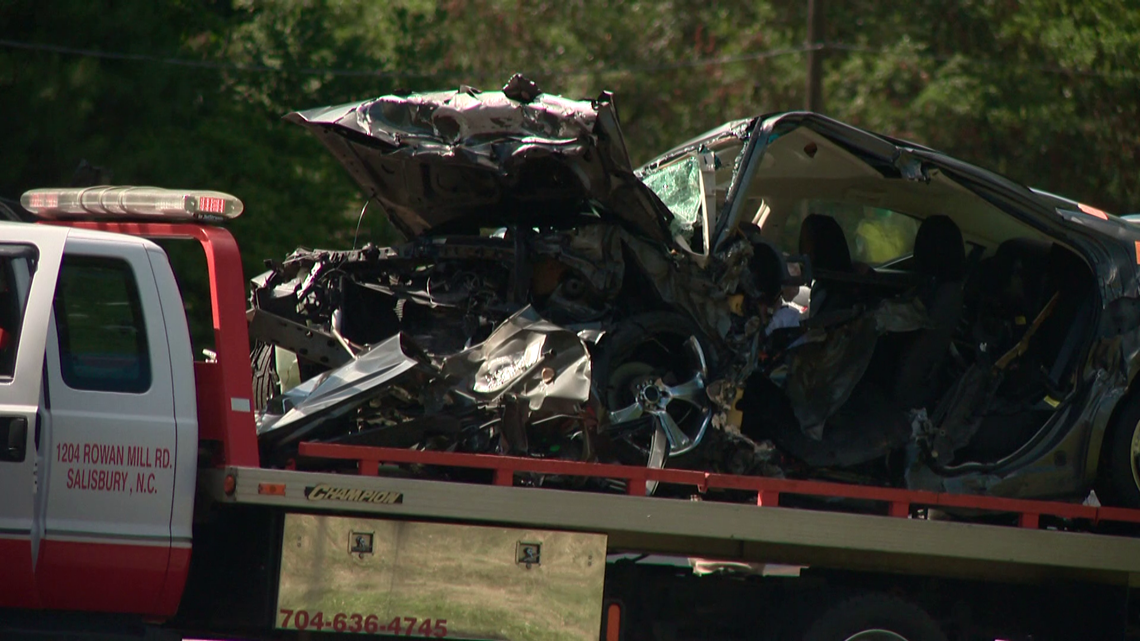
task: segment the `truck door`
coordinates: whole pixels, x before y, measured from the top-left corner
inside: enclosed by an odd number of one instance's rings
[[[48,608],[154,613],[170,562],[176,428],[171,362],[159,293],[143,241],[84,237],[72,231],[60,269],[46,347],[46,420],[50,425],[47,504],[44,516],[45,533],[35,574],[43,605]]]
[[[0,227],[0,490],[0,607],[37,607],[39,602],[34,582],[34,568],[40,533],[35,518],[36,501],[42,494],[42,477],[36,476],[42,468],[43,452],[38,448],[40,432],[39,416],[46,330],[57,270],[62,252],[64,235],[58,230],[28,230],[26,225]]]

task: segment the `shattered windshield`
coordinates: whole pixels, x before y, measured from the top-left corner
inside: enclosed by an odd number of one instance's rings
[[[644,177],[643,181],[667,206],[674,217],[669,229],[673,236],[681,236],[689,240],[695,227],[700,221],[702,201],[699,162],[695,156],[690,155]]]

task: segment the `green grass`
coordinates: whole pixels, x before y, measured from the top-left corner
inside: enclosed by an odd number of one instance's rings
[[[545,639],[558,640],[597,639],[605,556],[604,536],[514,529],[291,515],[286,524],[279,604],[286,608],[330,615],[340,613],[376,614],[382,627],[396,616],[447,621],[448,638],[487,639]],[[542,563],[529,569],[515,563],[515,546],[519,540],[542,542]],[[349,534],[353,532],[374,532],[374,553],[361,558],[348,552]]]

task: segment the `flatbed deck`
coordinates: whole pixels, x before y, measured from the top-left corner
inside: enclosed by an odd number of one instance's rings
[[[302,453],[360,460],[361,474],[335,474],[303,471],[236,467],[207,471],[201,476],[208,492],[221,503],[270,506],[303,511],[553,529],[607,534],[610,552],[636,552],[947,577],[1034,582],[1073,580],[1125,586],[1140,586],[1140,538],[1070,530],[1105,520],[1140,523],[1140,512],[1063,503],[942,494],[809,481],[797,481],[518,458],[303,444]],[[639,479],[694,486],[694,500],[512,486],[513,475],[526,471],[626,478],[636,492]],[[377,461],[493,468],[495,484],[463,483],[377,475]],[[850,508],[835,498],[886,504],[881,515],[778,506],[780,494],[831,498],[837,509]],[[925,518],[927,506],[948,506],[1013,516],[1019,525],[997,525]],[[755,503],[719,502],[709,488],[755,491]]]

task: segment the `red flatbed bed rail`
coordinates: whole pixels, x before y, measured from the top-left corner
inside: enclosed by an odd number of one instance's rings
[[[308,442],[299,444],[299,455],[305,457],[356,461],[360,475],[377,476],[380,463],[416,464],[446,467],[485,469],[493,471],[493,484],[501,486],[512,486],[517,473],[551,474],[626,480],[629,495],[645,495],[647,481],[694,487],[699,494],[715,489],[755,492],[757,506],[779,506],[781,494],[825,498],[840,498],[880,502],[886,505],[888,516],[908,518],[916,507],[973,510],[995,514],[1015,514],[1020,527],[1038,529],[1041,516],[1083,521],[1094,525],[1103,522],[1140,523],[1140,510],[1093,506],[1055,501],[1031,500],[877,487],[829,482],[722,474],[680,469],[652,469],[644,467],[493,455],[456,453]]]

